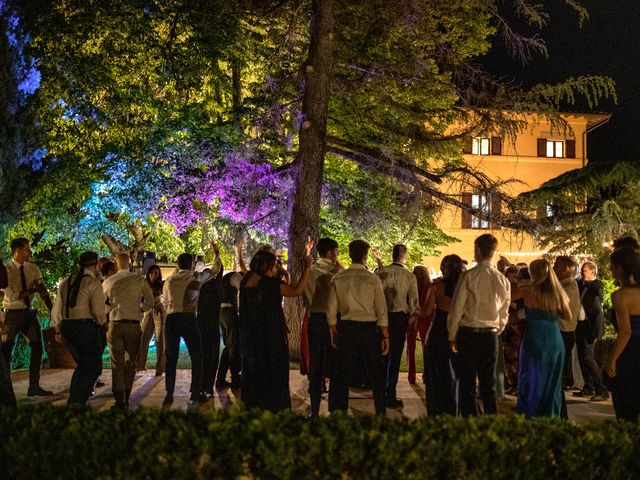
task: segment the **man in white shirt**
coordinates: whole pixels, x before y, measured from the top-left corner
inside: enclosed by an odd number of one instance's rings
[[[2,351],[4,355],[6,364],[10,368],[12,354],[17,334],[21,333],[28,339],[31,350],[30,359],[28,396],[48,396],[54,393],[40,387],[39,383],[43,349],[41,328],[38,319],[36,310],[32,306],[33,294],[38,293],[50,311],[52,307],[52,302],[44,285],[41,273],[37,266],[29,261],[32,255],[29,241],[25,238],[16,238],[11,243],[11,252],[12,258],[6,265],[8,277],[8,285],[4,290],[3,308],[5,313],[5,323],[2,336]]]
[[[85,252],[80,256],[79,263],[80,267],[79,271],[67,277],[61,282],[52,311],[52,322],[56,330],[56,334],[61,333],[64,340],[77,365],[72,377],[69,392],[69,403],[85,405],[102,370],[102,355],[104,348],[101,337],[101,331],[106,325],[106,317],[103,291],[98,276],[97,267],[98,255],[94,252]]]
[[[366,266],[370,247],[365,240],[357,240],[349,243],[349,254],[353,263],[350,267],[334,276],[328,300],[327,317],[332,344],[337,350],[335,358],[335,369],[332,373],[329,396],[329,411],[347,410],[349,383],[354,364],[360,354],[364,359],[366,372],[372,383],[376,414],[386,414],[385,387],[381,367],[382,356],[389,354],[389,340],[387,310],[382,284],[378,276],[368,271]]]
[[[393,263],[388,266],[382,266],[376,271],[382,282],[387,305],[389,326],[389,354],[383,361],[383,370],[385,374],[386,392],[386,405],[390,408],[403,407],[403,401],[397,398],[396,391],[402,354],[408,325],[419,307],[417,280],[414,274],[406,269],[405,265],[407,258],[407,246],[400,244],[395,244],[392,253]],[[381,263],[379,256],[375,259]]]
[[[130,395],[135,377],[136,361],[140,348],[142,332],[141,323],[144,313],[152,308],[154,304],[153,293],[149,284],[143,276],[130,271],[130,259],[128,254],[124,253],[116,256],[116,263],[118,271],[103,282],[103,288],[109,316],[109,326],[107,336],[112,367],[112,390],[116,408],[128,408]]]
[[[565,348],[565,358],[563,378],[563,383],[565,388],[570,388],[574,385],[574,381],[572,367],[572,353],[575,343],[575,332],[578,322],[581,306],[581,302],[579,288],[576,280],[577,264],[571,257],[565,255],[561,255],[555,258],[553,268],[568,297],[572,317],[570,322],[565,321],[562,317],[558,321]]]
[[[498,351],[498,336],[504,329],[508,321],[508,311],[511,300],[509,280],[490,263],[497,248],[497,240],[492,234],[485,234],[476,238],[474,251],[477,264],[474,268],[462,273],[449,312],[447,324],[452,350],[458,353],[459,387],[458,396],[458,409],[461,416],[478,415],[476,396],[476,377],[479,382],[481,397],[485,414],[497,414],[496,389],[496,366]]]
[[[221,267],[221,263],[217,254],[214,271],[205,271],[206,275],[193,273],[193,255],[184,252],[178,258],[178,269],[165,281],[163,289],[163,297],[166,304],[167,314],[165,327],[166,389],[166,396],[163,402],[163,407],[172,404],[175,385],[177,364],[179,353],[180,339],[184,338],[189,354],[192,366],[191,401],[196,402],[203,402],[207,400],[207,396],[202,393],[203,373],[203,364],[202,341],[196,318],[196,312],[201,285],[212,276],[216,275]],[[218,253],[218,246],[212,241],[212,249]]]
[[[321,238],[316,245],[316,249],[320,257],[310,268],[309,278],[304,293],[309,315],[308,340],[309,350],[309,389],[311,408],[310,417],[317,417],[319,413],[323,382],[325,375],[326,360],[331,348],[331,341],[327,317],[328,304],[332,280],[334,276],[342,269],[338,262],[338,244],[335,240],[328,238]]]

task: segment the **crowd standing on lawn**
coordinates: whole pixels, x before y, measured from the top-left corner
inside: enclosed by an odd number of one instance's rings
[[[307,242],[303,273],[293,283],[272,247],[263,244],[253,256],[247,268],[242,257],[242,243],[237,246],[240,270],[225,272],[216,242],[210,242],[215,261],[208,268],[189,253],[180,254],[175,271],[164,282],[159,266],[147,266],[146,277],[134,271],[127,253],[111,260],[87,251],[80,256],[77,269],[61,281],[53,304],[37,267],[32,261],[29,240],[20,237],[11,241],[11,259],[0,267],[0,286],[3,296],[3,319],[0,365],[0,405],[16,405],[10,374],[11,358],[17,334],[25,335],[31,348],[28,396],[52,396],[39,385],[43,346],[41,330],[32,301],[37,293],[50,310],[57,340],[64,342],[77,364],[69,390],[69,403],[86,404],[99,381],[105,344],[109,345],[112,366],[114,407],[128,409],[135,372],[146,368],[150,338],[156,336],[157,359],[156,376],[165,375],[166,395],[163,406],[173,403],[180,340],[184,338],[191,361],[191,402],[204,403],[214,394],[214,388],[237,388],[245,405],[275,411],[290,409],[288,331],[282,306],[283,297],[303,297],[307,311],[303,323],[303,363],[309,375],[310,416],[318,416],[328,377],[329,411],[347,410],[349,385],[366,383],[372,388],[376,414],[385,414],[387,408],[404,408],[396,393],[402,353],[406,342],[410,383],[416,383],[415,345],[419,337],[423,352],[427,413],[465,416],[497,413],[496,378],[505,375],[507,393],[518,396],[516,410],[527,417],[567,417],[565,392],[597,402],[610,397],[603,374],[595,361],[594,344],[604,334],[603,288],[594,262],[586,261],[579,270],[576,261],[567,255],[557,256],[553,265],[543,258],[527,264],[510,265],[503,256],[494,262],[498,245],[496,237],[486,233],[475,240],[475,266],[469,269],[457,254],[442,258],[441,277],[432,281],[426,268],[417,265],[412,272],[406,268],[408,248],[400,243],[392,247],[393,264],[383,265],[380,252],[361,239],[347,245],[351,263],[346,269],[338,262],[339,244],[329,237]],[[604,373],[610,382],[617,418],[635,421],[640,415],[640,248],[636,240],[625,236],[615,242],[610,266],[618,287],[612,296],[612,321],[618,333]],[[572,356],[576,351],[581,375],[574,375]],[[370,253],[379,265],[373,272],[368,269]],[[584,384],[573,385],[582,376]],[[313,262],[314,248],[319,258]]]

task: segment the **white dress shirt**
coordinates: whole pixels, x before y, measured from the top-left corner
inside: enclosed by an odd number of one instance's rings
[[[581,298],[578,285],[575,278],[569,277],[561,280],[560,282],[564,289],[569,301],[569,305],[571,313],[571,321],[567,322],[561,315],[558,320],[558,321],[561,332],[572,332],[576,330],[579,315],[581,307]]]
[[[15,309],[23,309],[27,308],[27,303],[22,299],[19,296],[23,290],[22,285],[20,271],[21,265],[13,259],[5,264],[8,277],[8,287],[2,291],[4,292],[3,308],[10,310]],[[27,290],[33,289],[37,283],[42,282],[42,275],[38,267],[33,263],[28,261],[23,264]],[[28,305],[30,306],[34,295],[29,295]]]
[[[119,270],[118,272],[106,279],[102,285],[103,287],[108,312],[110,321],[131,320],[141,321],[145,312],[151,309],[154,305],[154,299],[152,289],[144,277],[136,273],[125,270]]]
[[[510,284],[506,277],[497,270],[490,261],[486,260],[481,262],[473,268],[461,274],[448,315],[447,327],[450,341],[455,341],[460,326],[476,328],[496,328],[499,334],[503,331],[508,321],[508,311],[511,300]]]
[[[188,270],[179,270],[174,273],[164,282],[163,295],[167,310],[167,314],[176,313],[195,313],[196,311],[199,293],[202,284],[194,275],[192,271]]]
[[[339,313],[342,320],[365,322],[376,322],[379,327],[388,327],[387,308],[383,288],[379,277],[366,269],[363,264],[353,264],[347,269],[334,275],[329,297],[327,315],[327,321],[329,325],[337,325],[337,316]]]
[[[387,308],[389,312],[401,312],[413,315],[419,308],[419,300],[417,282],[415,275],[407,270],[403,264],[395,263],[378,269],[377,273],[381,280],[387,304]]]
[[[86,277],[82,278],[75,307],[69,308],[68,316],[66,311],[67,293],[71,276],[66,277],[61,283],[51,312],[51,316],[53,325],[59,328],[62,320],[95,319],[98,324],[103,325],[106,323],[104,296],[101,283],[91,270],[85,269],[83,273]]]
[[[310,313],[327,313],[328,309],[329,296],[331,288],[331,283],[334,276],[340,271],[340,267],[329,259],[324,258],[320,258],[310,267],[309,278],[304,293],[306,302]]]

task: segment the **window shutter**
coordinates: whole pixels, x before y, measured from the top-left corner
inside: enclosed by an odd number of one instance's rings
[[[491,197],[490,212],[490,216],[492,220],[490,223],[491,228],[497,229],[501,228],[499,224],[493,219],[495,219],[500,216],[501,212],[501,201],[500,197],[496,195],[492,195]]]
[[[537,156],[540,157],[545,157],[547,156],[546,149],[547,143],[547,139],[545,138],[539,138],[537,141]]]
[[[565,152],[566,158],[576,158],[576,144],[575,140],[566,140],[565,143]]]
[[[471,136],[465,136],[464,139],[463,154],[471,154],[472,152],[473,140]]]
[[[472,228],[472,216],[470,212],[462,209],[462,228],[468,229]],[[465,206],[472,207],[472,193],[462,193],[462,201]]]
[[[491,154],[494,155],[501,155],[502,153],[502,138],[500,137],[492,137],[491,142]]]

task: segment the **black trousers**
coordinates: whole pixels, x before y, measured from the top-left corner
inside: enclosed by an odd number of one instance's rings
[[[5,361],[4,355],[0,355],[0,406],[14,406],[17,404],[16,399],[12,385],[10,374],[10,370]]]
[[[480,387],[480,397],[483,403],[484,414],[497,414],[496,389],[496,367],[498,348],[498,333],[489,331],[477,332],[465,327],[460,327],[457,338],[458,356],[459,397],[458,402],[460,415],[464,416],[477,415],[479,411],[476,399],[476,377]]]
[[[309,321],[308,334],[309,358],[309,390],[312,416],[318,416],[321,399],[323,382],[325,376],[327,361],[332,349],[328,324],[324,313],[311,313]]]
[[[409,318],[409,314],[402,312],[388,312],[389,349],[389,353],[383,360],[383,374],[385,381],[385,391],[387,399],[396,399],[396,391],[401,361],[408,324]]]
[[[165,378],[167,395],[173,395],[175,387],[177,363],[179,354],[180,339],[184,338],[189,354],[192,366],[192,385],[191,399],[196,398],[202,390],[203,367],[202,352],[202,344],[195,313],[173,313],[168,315],[166,321],[166,376]]]
[[[220,346],[220,327],[218,319],[219,315],[217,312],[211,315],[198,315],[197,319],[199,334],[201,340],[202,364],[202,391],[208,394],[213,394],[213,389],[215,380],[219,366]],[[192,380],[192,394],[194,391]]]
[[[217,376],[218,380],[225,380],[227,371],[231,371],[231,378],[233,383],[239,383],[241,379],[240,377],[241,365],[239,342],[239,330],[238,326],[239,320],[237,312],[234,307],[223,307],[220,313],[220,324],[224,346],[220,359],[220,363]]]
[[[31,351],[30,354],[29,377],[29,388],[35,388],[39,386],[40,372],[42,360],[43,348],[41,328],[38,320],[36,310],[25,309],[23,310],[7,310],[5,318],[5,328],[2,337],[2,351],[7,365],[10,369],[13,349],[14,349],[16,336],[21,333],[27,337]]]
[[[609,392],[603,382],[602,372],[595,359],[595,341],[592,334],[587,319],[579,322],[576,331],[576,345],[578,358],[584,381],[584,389],[598,394],[604,394]]]
[[[565,349],[565,358],[563,376],[563,382],[564,386],[570,387],[574,385],[574,382],[572,366],[572,351],[575,344],[576,338],[575,331],[567,332],[561,330],[561,334]]]
[[[344,320],[339,320],[337,326],[337,351],[335,357],[335,367],[330,385],[329,400],[329,408],[331,412],[341,410],[345,412],[348,408],[348,399],[350,378],[354,365],[358,358],[358,353],[362,354],[365,360],[365,369],[372,383],[375,410],[377,414],[386,414],[385,388],[381,365],[382,358],[381,351],[381,336],[375,321],[363,322]]]
[[[95,383],[102,371],[102,355],[104,348],[101,337],[101,327],[91,320],[62,320],[60,329],[65,343],[77,365],[72,376],[70,387],[69,403],[85,405],[93,390]]]

